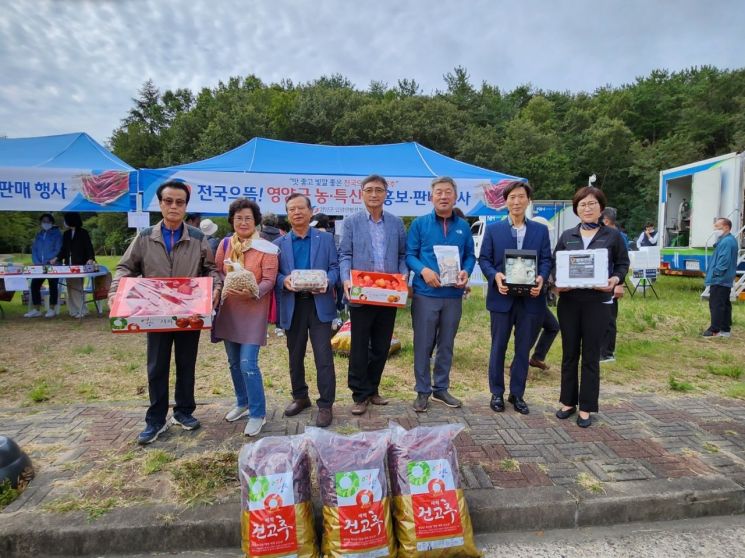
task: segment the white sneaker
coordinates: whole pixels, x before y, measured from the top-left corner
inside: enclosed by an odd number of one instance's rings
[[[280,328],[275,328],[275,335],[278,337],[284,337],[285,335],[284,330],[283,330]]]
[[[42,313],[38,310],[34,309],[24,314],[25,319],[26,318],[32,318],[41,317]]]
[[[244,407],[236,406],[229,411],[225,416],[224,419],[229,422],[233,422],[238,420],[248,414],[248,407]]]
[[[731,332],[720,331],[718,336],[721,337],[726,338],[730,338],[731,336]]]
[[[53,309],[49,309],[44,315],[45,318],[51,318],[56,317],[57,314],[56,313]]]
[[[258,435],[261,431],[263,426],[266,422],[265,417],[255,418],[251,417],[248,421],[244,430],[244,435],[251,437]]]

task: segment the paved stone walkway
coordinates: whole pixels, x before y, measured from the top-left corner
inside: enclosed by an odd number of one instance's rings
[[[467,401],[463,409],[450,409],[433,402],[428,413],[416,414],[408,403],[394,402],[384,407],[369,407],[369,411],[359,418],[350,416],[348,409],[337,408],[332,428],[347,432],[384,428],[391,419],[406,427],[444,423],[462,423],[466,428],[457,439],[463,484],[468,489],[509,489],[529,487],[561,487],[579,492],[578,478],[600,481],[604,486],[631,481],[648,481],[687,477],[723,476],[745,487],[745,401],[717,398],[665,398],[651,395],[615,396],[613,405],[605,405],[590,429],[577,428],[573,417],[563,422],[553,416],[554,409],[532,404],[530,416],[519,415],[509,406],[503,414],[494,414],[485,401]],[[29,452],[37,467],[37,475],[23,494],[0,514],[32,511],[55,498],[66,495],[71,481],[87,472],[104,453],[139,450],[133,439],[142,428],[145,408],[142,402],[77,405],[36,411],[29,407],[0,411],[0,434],[12,437]],[[242,434],[244,422],[229,424],[222,419],[230,404],[226,399],[200,404],[195,414],[202,422],[202,428],[191,433],[172,427],[147,449],[160,448],[177,457],[219,449],[237,450],[248,440]],[[315,410],[290,418],[282,417],[281,404],[272,404],[263,435],[297,434],[315,421]]]

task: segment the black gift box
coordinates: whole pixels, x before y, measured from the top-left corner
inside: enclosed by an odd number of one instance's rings
[[[508,286],[508,294],[515,296],[529,296],[531,289],[535,287],[537,275],[537,252],[534,250],[522,250],[506,249],[504,253],[504,260],[506,280],[505,284]]]

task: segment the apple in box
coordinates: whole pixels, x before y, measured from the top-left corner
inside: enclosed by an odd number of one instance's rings
[[[408,287],[405,275],[353,270],[351,272],[352,286],[350,290],[350,302],[360,304],[379,305],[397,307],[405,307],[408,296]]]

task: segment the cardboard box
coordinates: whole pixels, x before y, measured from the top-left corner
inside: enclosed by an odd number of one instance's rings
[[[508,289],[508,293],[513,296],[529,296],[532,288],[536,286],[537,272],[537,251],[533,250],[527,250],[505,249],[503,258],[505,269],[506,284]]]
[[[124,278],[120,281],[113,302],[109,318],[111,327],[113,333],[164,332],[169,331],[190,331],[212,328],[212,278],[199,278]]]
[[[0,275],[8,275],[19,274],[23,273],[24,267],[23,265],[10,263],[9,261],[4,263],[0,263]]]
[[[41,265],[26,265],[23,269],[23,274],[45,274],[47,266]]]
[[[350,291],[350,303],[395,307],[405,307],[408,297],[407,277],[405,275],[351,270],[352,287]]]
[[[92,273],[98,270],[98,264],[85,264],[83,265],[54,265],[46,266],[47,269],[46,273],[53,274],[87,273]]]

